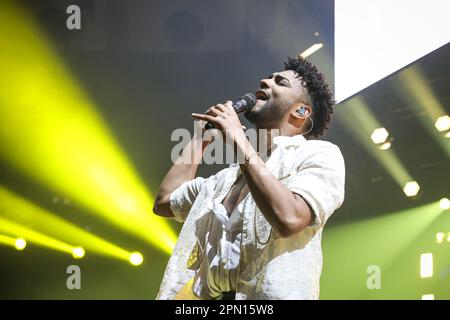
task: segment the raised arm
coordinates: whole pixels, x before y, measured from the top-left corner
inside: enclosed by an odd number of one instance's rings
[[[159,216],[168,217],[175,217],[170,207],[170,195],[182,184],[187,181],[193,180],[195,178],[199,163],[201,162],[203,152],[209,142],[207,141],[202,141],[202,137],[196,133],[201,132],[201,126],[205,123],[202,121],[197,121],[194,136],[188,144],[184,148],[180,157],[178,158],[170,169],[161,183],[157,194],[153,208],[153,212]]]

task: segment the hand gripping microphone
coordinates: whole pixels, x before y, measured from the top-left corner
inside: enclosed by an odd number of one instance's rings
[[[251,93],[247,93],[240,97],[237,101],[233,102],[232,106],[236,112],[237,114],[250,110],[256,103],[256,98],[255,94]],[[214,128],[214,125],[209,122],[207,122],[205,126],[205,130],[208,130]]]

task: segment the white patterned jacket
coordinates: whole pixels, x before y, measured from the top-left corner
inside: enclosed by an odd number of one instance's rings
[[[322,260],[321,240],[323,227],[330,215],[343,204],[345,185],[345,169],[344,160],[339,148],[330,142],[319,140],[306,140],[302,135],[292,136],[276,136],[272,142],[277,145],[265,165],[289,190],[302,196],[312,209],[314,216],[314,222],[302,231],[290,237],[282,238],[274,230],[271,238],[266,245],[259,244],[266,242],[270,234],[271,227],[256,205],[250,192],[239,204],[243,217],[243,224],[240,262],[236,296],[236,300],[255,299],[318,299]],[[240,168],[238,164],[231,164],[229,167],[206,179],[199,177],[184,183],[170,195],[170,206],[177,220],[184,223],[173,252],[168,262],[157,299],[186,299],[195,298],[192,293],[192,281],[202,257],[205,235],[210,224],[214,202],[221,202],[225,197],[236,180]],[[256,241],[255,229],[260,241]]]

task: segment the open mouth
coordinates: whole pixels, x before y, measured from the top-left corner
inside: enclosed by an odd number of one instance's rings
[[[257,100],[268,100],[270,96],[264,89],[258,89],[260,90],[256,91],[255,95]]]

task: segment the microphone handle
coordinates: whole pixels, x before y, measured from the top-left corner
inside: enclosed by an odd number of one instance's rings
[[[215,128],[213,124],[209,122],[206,123],[204,128],[206,129],[204,130],[209,130]]]
[[[246,102],[242,99],[240,99],[232,105],[237,114],[241,113],[241,112],[245,111]],[[205,125],[205,130],[207,130],[215,128],[213,124],[209,122],[208,121]]]

